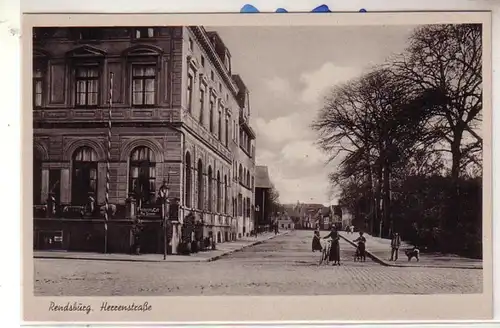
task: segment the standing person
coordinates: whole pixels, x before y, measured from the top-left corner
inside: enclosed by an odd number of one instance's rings
[[[354,234],[354,227],[352,224],[349,228],[351,234]]]
[[[391,256],[390,261],[397,261],[398,257],[399,248],[401,245],[401,237],[400,239],[399,233],[395,232],[393,235],[391,242]]]
[[[315,230],[314,232],[312,244],[312,251],[314,252],[318,250],[318,251],[322,251],[322,248],[320,240],[320,232],[319,230]]]
[[[326,236],[322,239],[332,238],[332,242],[329,257],[329,261],[333,262],[333,265],[340,265],[340,250],[339,239],[340,239],[338,231],[337,231],[335,226],[332,226],[331,232]]]
[[[366,257],[365,250],[366,252],[366,239],[363,235],[365,234],[361,231],[359,233],[359,237],[353,241],[357,243],[358,243],[357,249],[359,257],[363,260],[361,261],[365,261]]]

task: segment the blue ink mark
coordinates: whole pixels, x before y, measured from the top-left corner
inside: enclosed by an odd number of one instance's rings
[[[252,5],[248,4],[246,4],[241,8],[240,13],[259,13],[259,10]]]
[[[260,13],[260,12],[257,8],[250,4],[246,4],[240,9],[240,13]],[[323,4],[315,8],[310,12],[314,13],[325,13],[332,12],[327,5]],[[279,9],[276,9],[275,13],[288,13],[287,9],[281,8],[277,8]],[[367,13],[367,9],[362,8],[358,11],[362,13]]]
[[[323,4],[324,5],[321,5],[313,9],[311,12],[331,12],[327,5]]]

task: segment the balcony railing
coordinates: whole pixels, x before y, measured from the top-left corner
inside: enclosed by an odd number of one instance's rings
[[[106,122],[108,119],[108,113],[109,109],[105,108],[87,108],[83,109],[69,108],[45,108],[41,109],[37,109],[33,111],[33,118],[35,122],[44,123],[56,123],[95,122]],[[181,118],[178,109],[152,108],[112,108],[112,120],[115,122],[156,122],[160,121],[175,122],[179,122]]]

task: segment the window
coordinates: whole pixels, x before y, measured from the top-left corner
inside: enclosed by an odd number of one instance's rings
[[[218,138],[222,143],[222,108],[220,108],[218,112]]]
[[[223,84],[219,83],[219,92],[223,93],[222,92],[222,85]]]
[[[250,174],[248,170],[246,173],[246,178],[245,185],[248,187],[250,187]]]
[[[222,192],[221,183],[220,173],[218,170],[217,175],[217,200],[216,198],[217,213],[221,213],[222,196],[221,193]]]
[[[33,74],[33,105],[36,109],[37,108],[42,106],[43,92],[43,72],[40,68],[36,68]]]
[[[81,66],[76,68],[76,106],[98,106],[99,86],[99,68],[96,66]]]
[[[243,216],[243,206],[242,202],[243,203],[242,195],[241,192],[238,196],[237,204],[238,206],[238,216]]]
[[[250,204],[250,198],[246,198],[246,216],[249,217],[250,217],[250,213],[251,209]]]
[[[255,188],[254,187],[254,178],[252,175],[251,180],[251,189]]]
[[[191,190],[192,182],[191,161],[191,157],[189,152],[187,152],[185,158],[185,186],[184,188],[185,192],[184,203],[186,207],[191,208]]]
[[[187,100],[187,107],[189,112],[192,112],[192,106],[193,88],[193,77],[190,73],[188,76],[187,95],[186,94]]]
[[[129,186],[129,193],[134,195],[135,198],[138,202],[138,207],[145,203],[151,203],[154,199],[156,189],[155,185],[156,177],[156,165],[152,150],[147,147],[141,146],[136,148],[131,152],[130,159]]]
[[[214,111],[214,100],[213,96],[210,97],[209,112],[209,131],[213,133],[214,131],[214,117],[213,119]]]
[[[193,41],[190,37],[188,41],[189,46],[189,50],[192,51],[193,51]]]
[[[202,210],[204,201],[203,202],[204,197],[203,192],[204,187],[203,176],[203,167],[202,162],[203,161],[199,160],[197,166],[197,188],[198,192],[197,207],[200,210]]]
[[[200,88],[200,100],[199,98],[200,103],[200,107],[199,120],[200,124],[203,124],[204,122],[205,108],[205,87],[202,85]]]
[[[239,165],[238,176],[238,180],[241,184],[243,181],[243,169],[241,164]]]
[[[211,80],[214,81],[214,72],[212,69],[211,74]]]
[[[102,30],[99,28],[82,28],[78,30],[78,39],[81,40],[98,40],[102,39]]]
[[[224,213],[228,214],[228,184],[227,175],[225,175],[224,178]]]
[[[201,66],[204,67],[205,67],[205,57],[203,56],[201,56]]]
[[[155,101],[155,92],[156,70],[156,66],[152,65],[133,65],[132,74],[132,91],[133,105],[137,106],[154,105]]]
[[[229,121],[227,117],[225,120],[225,140],[224,140],[226,148],[228,146],[228,142],[229,128]]]
[[[96,199],[97,185],[97,169],[98,161],[96,152],[92,148],[84,146],[77,149],[74,153],[72,159],[73,160],[72,167],[73,174],[72,175],[72,204],[79,205],[86,205],[90,196]]]
[[[33,204],[41,204],[42,202],[41,196],[42,184],[42,156],[40,152],[35,148],[33,150]]]
[[[212,169],[209,165],[208,172],[208,211],[213,211],[213,174]]]
[[[153,38],[155,33],[153,32],[155,32],[154,28],[136,28],[135,31],[135,37],[136,39]]]

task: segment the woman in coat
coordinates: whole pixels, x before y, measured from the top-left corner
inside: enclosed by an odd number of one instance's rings
[[[334,263],[332,264],[334,265],[340,265],[340,250],[339,241],[340,237],[339,234],[336,229],[335,226],[333,226],[330,233],[322,239],[332,238],[332,242],[329,257],[329,261]]]

